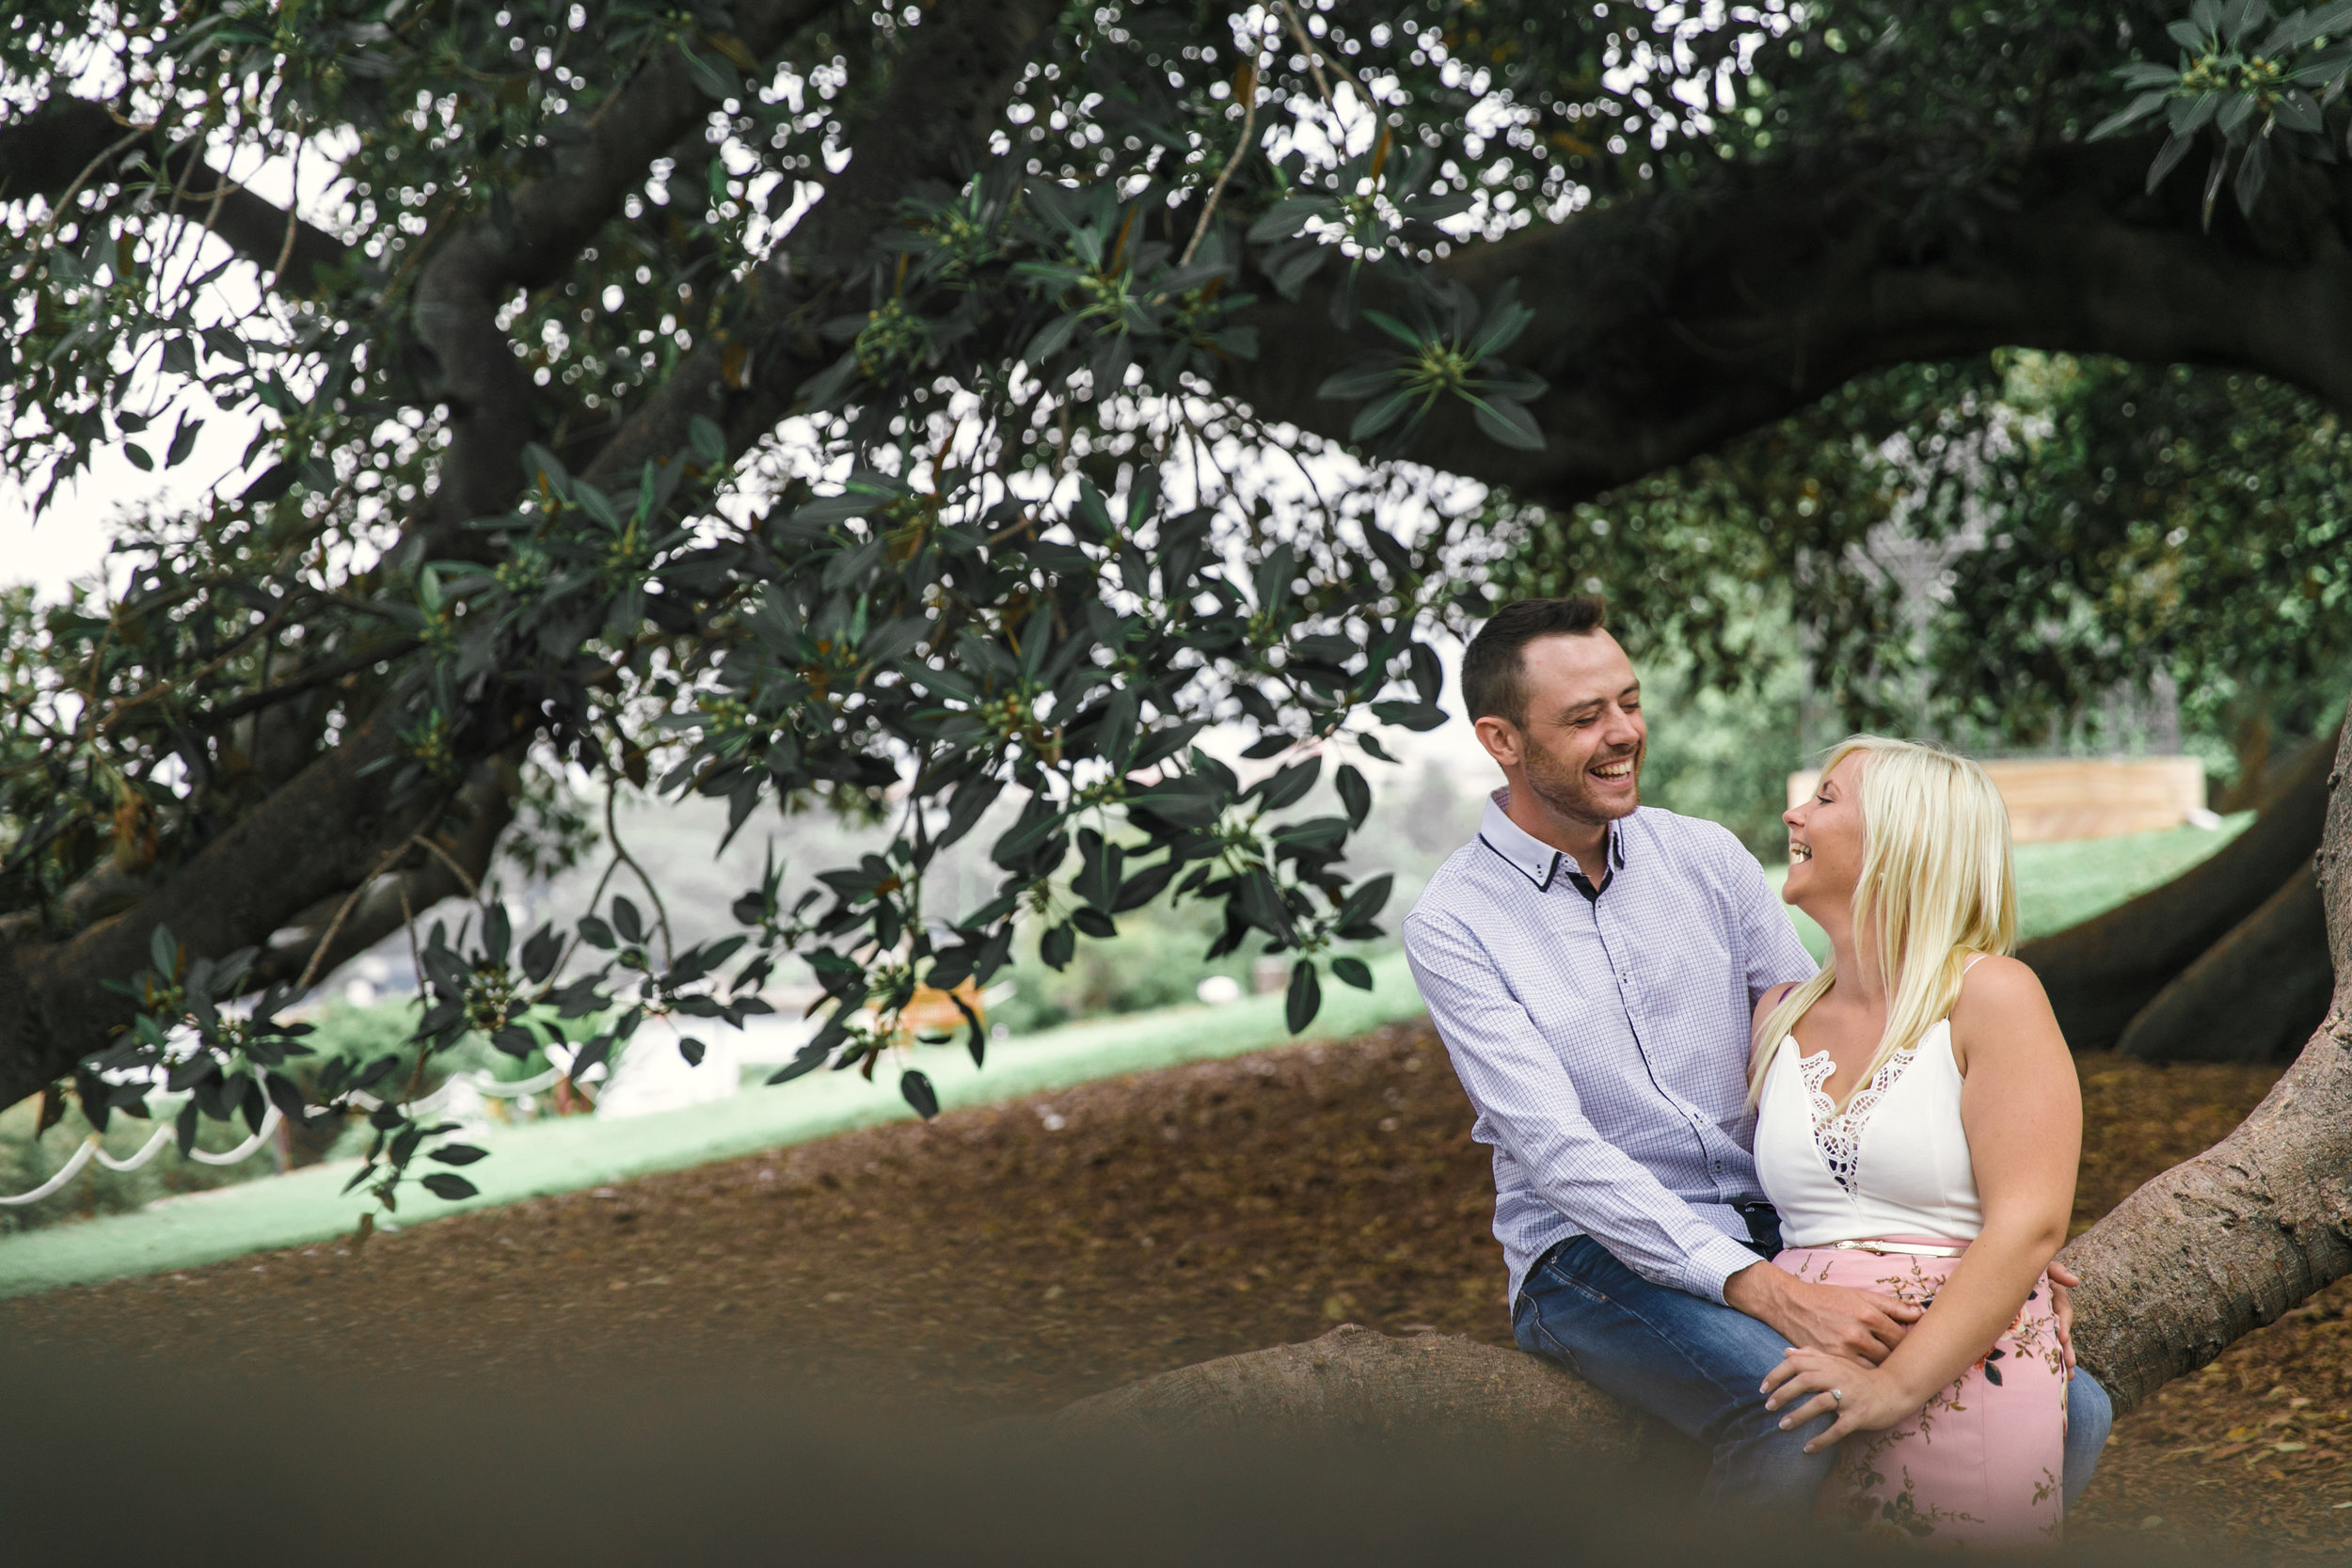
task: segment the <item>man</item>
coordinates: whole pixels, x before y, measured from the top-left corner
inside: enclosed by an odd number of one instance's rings
[[[1639,775],[1646,739],[1637,678],[1595,597],[1511,603],[1487,621],[1464,656],[1462,691],[1479,739],[1504,774],[1476,837],[1442,866],[1404,925],[1407,959],[1477,1116],[1473,1136],[1495,1148],[1496,1233],[1506,1253],[1516,1337],[1524,1349],[1562,1359],[1600,1388],[1664,1418],[1714,1449],[1707,1494],[1718,1508],[1804,1515],[1836,1457],[1802,1451],[1822,1421],[1784,1433],[1759,1386],[1791,1343],[1881,1362],[1921,1310],[1876,1293],[1804,1282],[1771,1264],[1780,1239],[1750,1157],[1746,1080],[1753,1006],[1767,990],[1815,971],[1754,857],[1722,826],[1639,805]],[[2106,1392],[2079,1370],[2070,1384],[2065,1489],[2069,1504],[2088,1481],[2113,1418]]]

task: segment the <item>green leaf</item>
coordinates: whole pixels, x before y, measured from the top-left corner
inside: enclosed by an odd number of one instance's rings
[[[1515,280],[1500,291],[1470,346],[1474,357],[1482,358],[1503,351],[1521,335],[1535,317],[1535,310],[1516,299]]]
[[[158,923],[151,931],[150,951],[151,963],[156,974],[167,983],[175,977],[178,966],[179,945],[167,926]]]
[[[1295,241],[1290,249],[1268,256],[1263,265],[1267,276],[1282,297],[1295,300],[1307,283],[1337,251],[1335,247],[1310,241]]]
[[[726,454],[726,444],[723,433],[714,420],[698,413],[691,419],[689,427],[690,442],[707,467],[716,467],[723,464]]]
[[[594,484],[582,483],[575,488],[573,499],[591,518],[610,531],[617,533],[622,531],[623,523],[621,514],[605,492]]]
[[[1359,771],[1351,764],[1343,764],[1336,771],[1334,782],[1352,825],[1360,828],[1367,817],[1372,805],[1372,796],[1368,784]]]
[[[1351,956],[1340,956],[1330,959],[1330,967],[1335,977],[1357,989],[1369,991],[1375,989],[1374,978],[1368,965],[1360,958]]]
[[[934,1119],[940,1113],[940,1106],[936,1092],[927,1075],[918,1069],[907,1069],[900,1077],[900,1092],[907,1101],[924,1120]]]
[[[1399,383],[1399,366],[1396,361],[1379,366],[1341,371],[1326,378],[1316,388],[1316,397],[1327,400],[1344,401],[1370,397],[1397,387]]]
[[[1372,704],[1371,711],[1382,723],[1392,724],[1420,732],[1432,730],[1445,723],[1446,714],[1433,704],[1384,701]]]
[[[1379,310],[1367,309],[1362,313],[1364,319],[1379,328],[1409,350],[1418,353],[1424,343],[1423,335],[1406,323],[1388,313]]]
[[[1041,364],[1060,353],[1082,324],[1082,318],[1073,312],[1057,317],[1034,335],[1021,356],[1033,366]]]
[[[1290,1033],[1296,1035],[1311,1023],[1320,1008],[1321,991],[1314,963],[1302,958],[1294,966],[1285,999],[1285,1021]]]
[[[1543,451],[1545,439],[1534,418],[1523,404],[1511,401],[1478,399],[1473,401],[1475,421],[1482,431],[1501,444],[1521,450]]]
[[[2267,139],[2257,137],[2248,148],[2240,162],[2237,176],[2233,185],[2233,193],[2242,214],[2250,214],[2263,188],[2266,173],[2266,163],[2269,145]]]
[[[2224,95],[2217,92],[2206,92],[2194,99],[2174,99],[2169,109],[2169,122],[2174,133],[2180,135],[2192,135],[2212,121],[2222,105]]]
[[[2125,107],[2099,123],[2090,134],[2087,139],[2096,141],[2114,135],[2158,112],[2168,101],[2169,93],[2160,90],[2142,93]]]
[[[466,1179],[448,1172],[434,1172],[423,1175],[421,1179],[421,1184],[433,1195],[447,1201],[458,1201],[477,1195],[479,1189]]]
[[[2324,121],[2318,103],[2300,88],[2290,88],[2280,98],[2273,114],[2278,123],[2292,131],[2317,133],[2324,129]]]
[[[2145,186],[2146,193],[2153,195],[2162,182],[2181,162],[2194,144],[2194,136],[2176,133],[2168,137],[2151,166]]]
[[[1277,811],[1295,803],[1310,791],[1319,777],[1322,762],[1321,757],[1310,757],[1301,762],[1284,767],[1259,783],[1252,791],[1264,810]]]
[[[1343,902],[1337,922],[1343,928],[1367,923],[1385,907],[1392,892],[1393,874],[1384,873],[1359,883]]]
[[[679,40],[678,48],[687,67],[689,77],[701,91],[714,100],[742,99],[743,91],[739,74],[731,64],[722,59],[711,59],[696,53],[684,40]]]
[[[1396,424],[1413,405],[1417,394],[1408,389],[1395,392],[1365,405],[1351,422],[1348,439],[1359,442],[1374,438]]]
[[[1246,234],[1251,244],[1266,244],[1290,238],[1297,233],[1311,217],[1337,219],[1341,213],[1336,198],[1321,196],[1295,196],[1280,198],[1251,225]]]
[[[645,935],[642,915],[632,901],[624,896],[616,895],[612,902],[612,924],[624,942],[633,944],[642,942]]]

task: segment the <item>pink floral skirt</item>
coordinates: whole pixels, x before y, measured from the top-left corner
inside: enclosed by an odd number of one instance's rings
[[[1855,1433],[1841,1444],[1837,1465],[1820,1496],[1821,1518],[1872,1535],[1912,1540],[1924,1546],[2010,1548],[2053,1544],[2060,1538],[2067,1374],[2059,1346],[2051,1288],[2045,1275],[2039,1279],[2015,1321],[1986,1354],[1915,1415],[1884,1431]],[[1906,1302],[1926,1305],[1960,1260],[1823,1247],[1787,1249],[1777,1256],[1778,1266],[1805,1280],[1891,1294]],[[1932,1237],[1882,1238],[1934,1243]]]

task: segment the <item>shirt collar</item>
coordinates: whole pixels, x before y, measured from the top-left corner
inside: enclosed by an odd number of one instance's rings
[[[1564,861],[1571,860],[1565,853],[1534,837],[1508,816],[1509,788],[1505,786],[1492,791],[1483,813],[1479,840],[1526,878],[1539,891],[1546,890]],[[1622,870],[1625,864],[1624,835],[1613,822],[1607,832],[1606,856],[1613,870]]]

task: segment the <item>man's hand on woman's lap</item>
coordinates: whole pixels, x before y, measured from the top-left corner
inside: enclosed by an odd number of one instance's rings
[[[1794,1345],[1874,1366],[1885,1359],[1924,1309],[1883,1294],[1806,1282],[1766,1261],[1733,1274],[1724,1286],[1726,1304],[1770,1325]]]

